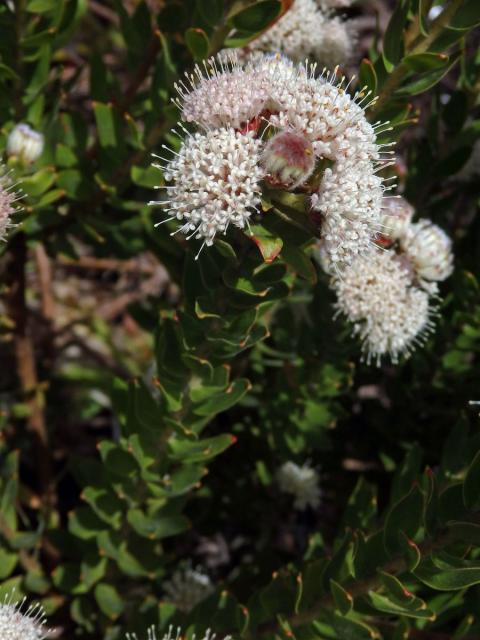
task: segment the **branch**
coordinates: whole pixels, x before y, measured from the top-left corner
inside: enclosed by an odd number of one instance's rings
[[[44,390],[38,380],[33,339],[29,332],[28,311],[26,304],[26,282],[25,269],[27,261],[27,248],[25,235],[20,231],[14,237],[11,243],[11,249],[6,277],[8,285],[7,300],[7,308],[13,324],[13,335],[17,373],[23,397],[29,408],[29,414],[27,420],[28,429],[33,434],[36,452],[35,458],[39,481],[47,511],[54,505],[56,500],[47,429],[44,413]]]

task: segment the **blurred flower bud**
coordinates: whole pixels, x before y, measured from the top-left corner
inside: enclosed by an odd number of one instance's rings
[[[411,221],[414,211],[413,207],[402,197],[393,197],[389,198],[385,198],[382,211],[382,218],[381,222],[382,228],[381,233],[392,240],[400,240],[406,233]]]
[[[426,219],[411,225],[409,231],[401,243],[403,249],[412,263],[419,278],[434,281],[441,281],[450,276],[453,270],[453,262],[452,243],[450,237],[439,227]]]
[[[27,124],[22,123],[16,125],[9,134],[7,142],[7,152],[9,156],[14,156],[20,158],[24,163],[29,164],[33,163],[39,158],[43,151],[44,145],[44,136],[40,133],[34,130]]]

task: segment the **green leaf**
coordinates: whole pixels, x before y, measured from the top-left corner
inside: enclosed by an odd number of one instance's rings
[[[265,30],[280,14],[282,7],[281,2],[277,0],[262,0],[255,4],[244,9],[229,18],[233,27],[240,31],[255,33]]]
[[[384,540],[385,548],[392,554],[397,552],[400,546],[399,539],[399,534],[402,530],[408,538],[413,538],[422,524],[424,500],[424,496],[416,483],[409,493],[397,502],[391,509],[386,518],[384,533]]]
[[[464,567],[453,566],[449,567],[443,562],[441,567],[430,557],[423,560],[419,566],[413,573],[421,582],[434,589],[442,591],[452,591],[466,588],[480,583],[480,565]]]
[[[223,13],[223,0],[196,0],[196,6],[199,13],[202,18],[205,22],[211,26],[217,26],[221,21]]]
[[[100,146],[104,149],[111,150],[117,152],[123,149],[123,137],[121,133],[121,122],[118,114],[112,105],[99,102],[94,102],[93,106],[97,127]]]
[[[210,45],[208,37],[204,30],[199,28],[189,28],[185,33],[185,41],[189,50],[192,54],[194,60],[198,61],[202,60],[208,56]]]
[[[480,507],[480,451],[478,451],[468,469],[466,475],[463,486],[463,497],[465,506],[471,510],[478,510]]]
[[[406,561],[409,571],[413,571],[418,565],[420,563],[421,557],[420,549],[414,541],[408,538],[402,530],[399,534],[399,544],[400,550],[404,557]]]
[[[407,56],[403,59],[403,63],[412,71],[420,73],[444,68],[449,63],[449,56],[441,53],[427,53],[412,54]]]
[[[104,583],[100,583],[96,585],[94,592],[95,599],[101,611],[112,620],[116,619],[123,611],[124,607],[123,600],[114,586]]]
[[[161,539],[177,535],[189,529],[190,523],[188,519],[182,515],[167,516],[157,515],[149,516],[139,509],[130,509],[127,514],[127,519],[129,523],[140,536],[146,537],[152,539]]]
[[[18,554],[14,552],[7,551],[6,549],[0,548],[0,580],[4,580],[10,576],[18,562]]]
[[[342,615],[347,615],[352,610],[354,601],[352,596],[338,583],[332,579],[330,581],[330,588],[336,607]]]
[[[450,28],[457,30],[468,30],[480,24],[480,3],[476,0],[464,0],[460,7],[454,15],[449,25]]]
[[[290,244],[285,244],[281,251],[281,256],[290,267],[303,278],[309,281],[310,284],[314,285],[317,280],[317,272],[309,256],[300,248]]]
[[[239,402],[243,397],[251,388],[251,383],[245,379],[238,379],[233,382],[226,390],[219,394],[213,395],[200,405],[194,408],[194,413],[203,416],[211,416],[227,410]]]
[[[235,437],[229,434],[221,434],[221,435],[201,440],[192,441],[176,439],[169,440],[170,456],[173,460],[179,460],[185,462],[204,462],[218,455],[237,441]]]
[[[383,58],[386,70],[390,73],[393,69],[401,60],[403,53],[403,30],[407,19],[409,4],[409,0],[400,0],[397,5],[391,17],[384,36],[383,43]]]
[[[410,96],[417,95],[426,91],[433,87],[436,84],[448,73],[459,60],[459,56],[454,56],[447,65],[441,68],[425,74],[420,78],[402,87],[396,91],[396,95],[403,96]]]
[[[426,607],[425,603],[412,595],[412,604],[410,605],[406,603],[402,604],[396,602],[381,594],[370,591],[368,594],[367,599],[370,605],[379,612],[400,616],[405,616],[420,619],[435,620],[435,614]],[[419,601],[421,605],[418,604]]]
[[[359,86],[362,88],[366,86],[368,90],[372,92],[372,95],[376,95],[378,81],[376,72],[374,66],[370,60],[366,58],[364,58],[361,63],[359,73]]]
[[[281,238],[277,236],[262,225],[252,225],[251,228],[252,235],[250,236],[252,241],[256,244],[265,262],[269,263],[274,261],[281,251],[283,246],[283,242]]]
[[[458,521],[452,521],[447,523],[448,532],[454,540],[464,543],[468,543],[480,547],[480,525],[475,523]]]
[[[27,5],[26,8],[27,11],[33,13],[45,13],[52,10],[56,8],[58,4],[58,0],[30,0]]]

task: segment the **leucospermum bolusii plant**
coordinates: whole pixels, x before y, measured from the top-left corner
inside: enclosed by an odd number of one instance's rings
[[[242,64],[233,53],[227,64],[223,57],[205,62],[202,70],[198,65],[177,87],[182,120],[201,129],[192,134],[181,124],[186,136],[178,153],[174,151],[171,159],[163,157],[164,165],[159,165],[168,183],[164,188],[168,196],[151,204],[163,206],[169,214],[168,220],[178,220],[181,224],[178,230],[189,237],[202,240],[201,248],[212,245],[217,234],[225,234],[230,226],[246,229],[258,208],[265,188],[283,191],[300,190],[309,194],[312,211],[317,213],[319,235],[324,238],[326,250],[333,264],[348,263],[371,248],[373,235],[379,230],[384,192],[391,189],[377,173],[391,164],[390,151],[377,143],[377,133],[387,126],[382,123],[370,124],[365,117],[365,108],[375,100],[369,91],[358,91],[350,96],[345,77],[337,77],[337,69],[317,75],[316,64],[297,65],[280,55],[266,56]],[[332,165],[322,169],[322,163]]]

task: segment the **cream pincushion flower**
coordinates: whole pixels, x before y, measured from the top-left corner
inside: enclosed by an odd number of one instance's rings
[[[205,133],[196,133],[186,139],[179,153],[163,167],[165,179],[173,183],[170,187],[166,187],[168,195],[166,200],[150,203],[163,205],[172,217],[184,223],[178,230],[193,237],[204,239],[202,244],[211,245],[217,233],[225,233],[230,225],[242,228],[248,227],[248,220],[260,202],[260,188],[259,183],[264,173],[259,163],[261,142],[249,133],[243,134],[229,128],[212,130]]]
[[[270,94],[270,88],[261,71],[256,69],[243,70],[237,63],[235,54],[226,57],[226,64],[231,68],[226,73],[223,61],[219,70],[215,58],[205,63],[205,77],[197,65],[193,74],[186,76],[189,86],[184,82],[174,85],[181,99],[180,104],[183,119],[188,122],[193,122],[206,128],[215,127],[228,127],[239,128],[261,113],[268,101]]]
[[[307,58],[313,59],[319,64],[331,67],[346,63],[351,56],[356,37],[352,28],[348,24],[338,17],[329,16],[330,7],[326,12],[313,0],[295,0],[291,6],[280,19],[275,22],[267,31],[239,51],[239,55],[243,60],[247,60],[258,52],[269,53],[280,53],[287,56],[295,62],[302,62]]]
[[[320,503],[320,498],[321,492],[319,486],[319,480],[318,473],[306,463],[300,466],[290,460],[282,465],[278,471],[276,476],[279,487],[281,491],[292,494],[295,497],[294,504],[295,509],[303,510],[309,506],[315,509]]]
[[[31,605],[22,612],[27,598],[25,598],[19,602],[14,599],[14,592],[9,596],[7,596],[2,604],[0,604],[0,636],[1,640],[41,640],[46,638],[47,632],[45,614],[44,609],[39,604]]]
[[[209,577],[200,567],[193,569],[190,563],[184,567],[180,567],[173,575],[171,579],[162,585],[168,600],[174,604],[180,611],[188,612],[207,597],[214,591],[214,587]]]
[[[182,632],[180,628],[175,629],[171,626],[165,634],[161,636],[161,640],[179,640],[182,636]],[[147,640],[157,640],[157,636],[156,632],[155,627],[151,626],[147,631]],[[209,628],[202,637],[197,640],[216,640],[216,635],[212,633]],[[128,634],[128,632],[126,636],[127,640],[138,640],[137,634]],[[231,636],[226,636],[223,640],[231,640]],[[192,640],[196,640],[196,636],[192,635]],[[160,636],[158,636],[159,640],[160,640]]]
[[[429,281],[443,281],[453,273],[453,263],[452,242],[448,235],[439,227],[429,220],[425,219],[410,225],[400,241],[401,247],[412,264],[419,278]]]
[[[428,293],[414,286],[409,269],[399,260],[394,252],[382,251],[373,249],[369,255],[346,266],[340,276],[332,278],[332,285],[337,295],[336,309],[346,317],[353,325],[353,333],[360,338],[367,362],[375,361],[379,365],[383,356],[390,356],[395,364],[402,355],[408,356],[433,328],[432,317],[434,310],[430,306]]]

